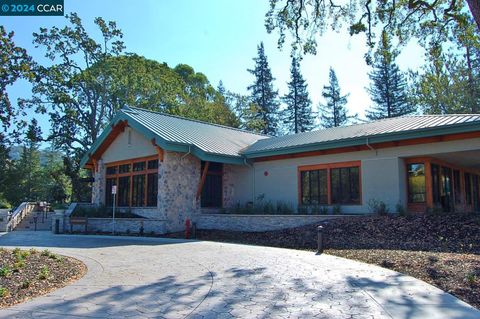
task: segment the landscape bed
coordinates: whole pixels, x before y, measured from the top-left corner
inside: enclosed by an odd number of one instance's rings
[[[34,249],[26,250],[17,249],[12,250],[0,248],[0,308],[8,307],[13,305],[62,287],[82,277],[86,272],[86,266],[78,260],[73,258],[59,255],[52,253],[48,250],[40,251]]]
[[[480,309],[480,215],[468,214],[451,214],[447,215],[378,216],[368,216],[352,218],[340,218],[322,223],[324,227],[325,253],[378,265],[418,278],[454,295],[475,307]],[[317,224],[283,230],[263,232],[239,232],[208,230],[197,230],[197,239],[300,249],[315,250],[317,246]]]

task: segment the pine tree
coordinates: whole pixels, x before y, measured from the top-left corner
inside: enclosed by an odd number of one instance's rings
[[[368,90],[374,105],[371,109],[366,111],[366,117],[370,120],[375,120],[400,116],[415,112],[415,107],[409,102],[407,94],[407,83],[404,75],[399,69],[394,61],[398,55],[397,51],[393,50],[388,35],[383,31],[381,42],[375,56],[375,61],[373,66],[373,70],[369,75],[371,82],[370,88]]]
[[[20,160],[16,161],[15,166],[15,173],[18,177],[19,195],[16,200],[17,204],[22,201],[33,201],[40,200],[41,189],[42,185],[40,159],[40,155],[38,149],[39,143],[42,139],[41,135],[42,133],[37,121],[33,119],[27,130],[26,135],[27,143],[24,145]]]
[[[252,60],[256,61],[254,69],[248,69],[248,71],[255,76],[255,80],[253,84],[248,87],[248,89],[251,93],[251,101],[258,106],[256,113],[254,116],[254,122],[263,121],[264,126],[260,133],[272,135],[276,135],[278,127],[278,109],[279,105],[278,98],[278,91],[274,90],[273,85],[274,78],[273,78],[264,50],[263,41],[257,48],[258,56]]]
[[[307,84],[300,71],[300,66],[297,58],[293,57],[291,68],[291,79],[288,83],[289,93],[283,97],[283,101],[286,103],[287,107],[282,113],[284,122],[289,133],[293,133],[304,132],[312,130],[314,123],[314,115],[312,114],[311,103],[307,89]]]
[[[348,123],[349,120],[356,118],[356,115],[349,115],[346,107],[348,95],[341,95],[341,90],[334,70],[330,67],[329,76],[329,85],[324,86],[322,93],[323,98],[326,100],[326,104],[319,104],[320,120],[321,124],[324,128],[328,128],[342,126]]]

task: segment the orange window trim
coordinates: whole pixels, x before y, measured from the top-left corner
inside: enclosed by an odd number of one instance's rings
[[[307,165],[302,165],[297,168],[297,180],[298,200],[298,204],[302,206],[302,193],[301,176],[301,172],[306,171],[327,169],[327,205],[332,205],[332,200],[331,177],[331,169],[337,168],[341,168],[358,167],[359,171],[359,203],[351,204],[339,204],[342,206],[359,206],[363,205],[362,186],[362,180],[361,161],[350,161],[346,162],[342,162],[321,164]]]
[[[422,157],[416,157],[408,158],[404,159],[405,165],[407,184],[407,202],[409,209],[413,211],[417,208],[422,205],[424,206],[424,210],[428,208],[433,208],[434,205],[433,200],[433,182],[431,172],[431,165],[434,164],[442,167],[446,167],[452,169],[452,175],[454,170],[459,171],[460,177],[460,191],[461,201],[468,205],[466,202],[466,196],[465,179],[464,177],[465,173],[476,175],[480,174],[479,170],[465,168],[460,166],[449,163],[449,162],[426,156]],[[408,202],[408,173],[407,168],[408,164],[415,164],[413,163],[424,164],[425,166],[426,194],[426,202],[422,203],[412,203]],[[455,187],[454,178],[452,178],[452,189],[455,198]]]
[[[147,206],[147,175],[153,173],[158,173],[158,168],[152,169],[148,169],[148,161],[155,160],[160,160],[158,156],[149,156],[147,157],[141,157],[132,159],[113,162],[108,163],[105,165],[107,169],[111,167],[128,164],[130,165],[130,172],[124,173],[118,173],[118,168],[116,174],[107,174],[106,169],[105,172],[106,178],[116,180],[116,185],[118,185],[118,178],[128,176],[132,177],[138,175],[145,175],[144,187],[144,204],[146,205],[141,207],[153,207],[151,206]],[[141,171],[133,171],[133,163],[145,162],[145,169]],[[130,178],[129,203],[128,207],[132,207],[133,191],[133,178]],[[116,196],[116,205],[118,205],[118,196]]]

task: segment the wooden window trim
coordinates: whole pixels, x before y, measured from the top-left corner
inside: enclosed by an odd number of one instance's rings
[[[405,158],[404,160],[406,175],[407,197],[408,211],[426,211],[426,209],[434,207],[433,198],[431,167],[432,164],[437,165],[440,167],[446,167],[452,169],[452,177],[454,170],[458,170],[460,174],[461,201],[465,209],[469,210],[472,205],[466,202],[466,188],[465,173],[467,173],[480,176],[480,171],[463,167],[441,160],[427,156],[420,157]],[[408,164],[413,164],[415,163],[421,163],[425,164],[426,192],[426,202],[422,203],[408,203]],[[455,188],[454,178],[452,178],[452,189],[454,201],[455,201]]]
[[[341,168],[345,168],[358,167],[359,173],[359,202],[357,203],[337,204],[343,206],[363,206],[362,176],[361,161],[350,161],[346,162],[342,162],[319,164],[298,166],[297,171],[297,181],[298,201],[298,205],[302,205],[302,193],[301,176],[301,172],[306,171],[327,169],[327,205],[330,206],[332,205],[332,199],[331,176],[331,169]]]
[[[429,186],[431,189],[431,185],[429,185],[427,177],[427,163],[422,161],[413,161],[406,163],[405,167],[406,175],[407,198],[407,205],[418,206],[423,206],[428,202]],[[423,164],[425,172],[424,171],[425,183],[425,200],[422,202],[410,202],[409,178],[408,173],[408,166],[412,164]],[[429,166],[429,171],[431,168],[429,164]],[[431,175],[431,172],[429,172],[429,175]]]
[[[160,161],[159,157],[154,155],[154,156],[141,157],[137,158],[106,163],[105,166],[105,178],[114,179],[116,180],[116,185],[118,185],[119,178],[124,177],[130,177],[129,203],[129,205],[123,207],[138,208],[151,208],[157,206],[148,206],[147,199],[147,186],[148,174],[158,173],[158,167],[154,169],[148,169],[148,161],[155,160]],[[137,175],[145,175],[144,188],[144,206],[132,206],[133,192],[133,176]],[[106,172],[108,168],[116,166],[124,165],[125,164],[129,164],[131,168],[131,171],[127,173],[118,173],[118,167],[116,174],[107,174]],[[139,162],[145,162],[145,169],[142,171],[133,171],[133,164]],[[118,205],[118,196],[115,196],[116,205]],[[110,191],[109,189],[104,191]]]

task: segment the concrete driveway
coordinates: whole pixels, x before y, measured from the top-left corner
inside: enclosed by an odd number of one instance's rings
[[[146,238],[72,235],[56,235],[46,232],[14,232],[0,236],[0,247],[36,247],[75,257],[83,261],[88,267],[88,272],[83,278],[71,285],[25,303],[0,311],[0,318],[429,318],[480,318],[480,312],[450,295],[419,280],[378,267],[327,255],[317,256],[311,252],[230,244]]]

